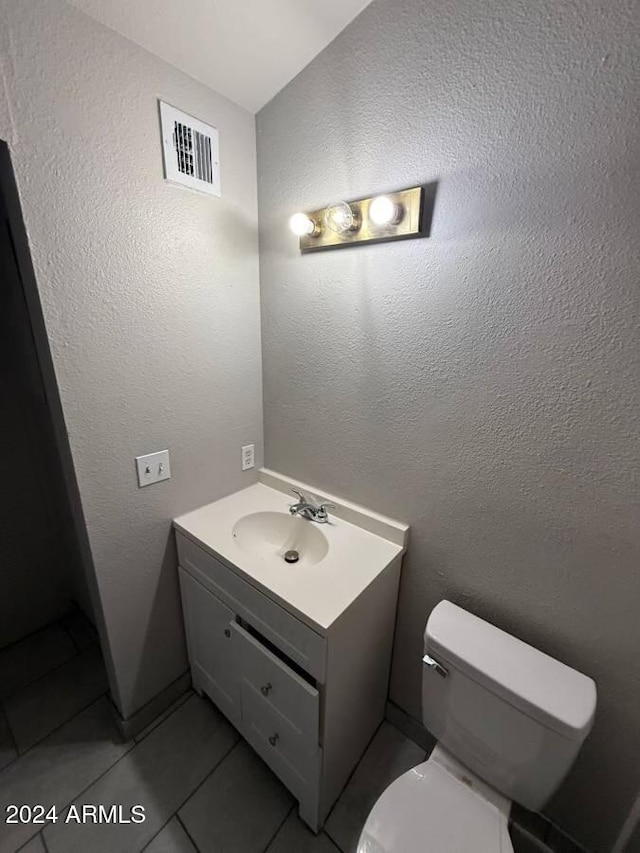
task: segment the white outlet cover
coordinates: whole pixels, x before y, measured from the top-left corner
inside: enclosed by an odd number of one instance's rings
[[[169,452],[170,451],[164,450],[136,457],[135,459],[138,478],[138,483],[141,488],[148,485],[171,478]]]
[[[242,470],[249,470],[255,466],[255,444],[251,444],[242,447]]]

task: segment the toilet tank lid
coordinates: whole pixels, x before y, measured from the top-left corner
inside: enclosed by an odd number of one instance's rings
[[[593,680],[463,609],[446,600],[436,606],[429,617],[425,632],[425,651],[448,663],[545,726],[571,739],[583,740],[592,726],[596,704],[596,686]]]

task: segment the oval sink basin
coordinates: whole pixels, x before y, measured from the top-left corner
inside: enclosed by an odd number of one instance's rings
[[[232,535],[236,543],[243,551],[258,556],[276,556],[282,560],[283,565],[287,565],[284,558],[285,553],[292,550],[299,552],[299,560],[291,566],[319,563],[328,553],[328,542],[326,537],[313,522],[298,516],[272,511],[265,511],[249,514],[239,519],[233,527]]]

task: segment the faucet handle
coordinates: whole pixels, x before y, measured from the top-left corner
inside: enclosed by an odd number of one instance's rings
[[[327,502],[319,504],[316,510],[316,519],[327,519],[328,517],[327,508],[332,508],[330,509],[336,508],[334,504]]]
[[[306,503],[307,501],[304,495],[298,490],[294,488],[291,488],[290,491],[297,495],[301,503]]]

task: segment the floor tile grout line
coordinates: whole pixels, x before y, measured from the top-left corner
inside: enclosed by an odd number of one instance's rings
[[[57,731],[79,714],[86,710],[99,700],[108,694],[108,689],[92,699],[85,705],[83,706],[76,712],[48,732],[33,743],[25,750],[18,755],[18,760],[44,741],[52,734]]]
[[[12,747],[16,753],[15,758],[11,759],[8,763],[4,765],[0,771],[1,772],[20,758],[20,754],[16,740],[8,718],[5,712],[3,703],[0,701],[0,717],[4,720],[6,729],[9,735]]]
[[[176,811],[170,815],[166,821],[150,839],[145,846],[139,853],[144,853],[154,841],[168,826],[174,819],[176,819],[197,851],[200,853],[199,849]]]
[[[242,741],[242,737],[238,734],[236,741],[233,744],[203,779],[193,790],[180,804],[176,809],[174,813],[177,817],[179,811],[183,808],[186,803],[206,782],[216,771]]]
[[[140,852],[140,853],[144,853],[148,848],[154,841],[167,827],[174,817],[178,817],[175,812],[170,815],[168,819],[149,840],[148,842]]]
[[[330,844],[335,848],[338,853],[344,853],[343,849],[339,846],[329,834],[323,826],[321,834],[325,836],[328,840]]]
[[[22,685],[18,689],[4,697],[1,700],[3,704],[8,700],[16,696],[28,687],[31,687],[60,669],[72,661],[74,661],[83,654],[95,648],[95,644],[84,649],[80,652],[76,652],[68,658],[45,673]],[[101,656],[102,660],[102,653],[98,646]]]
[[[82,650],[79,645],[63,618],[61,623],[64,630],[69,637],[73,645],[76,650],[76,656],[81,653]]]
[[[179,824],[192,844],[197,853],[201,853],[200,848],[197,844],[195,840],[190,833],[187,827],[176,811],[175,816],[176,819]]]
[[[4,702],[7,700],[12,698],[17,695],[23,690],[35,684],[71,661],[76,659],[80,653],[76,650],[77,646],[73,643],[74,653],[63,661],[40,675],[22,684],[16,689],[1,698],[0,702]]]
[[[171,706],[158,714],[158,715],[155,721],[153,720],[141,730],[149,729],[144,736],[134,735],[133,738],[136,742],[138,744],[142,743],[160,725],[167,720],[189,699],[192,694],[196,695],[192,688],[188,688],[172,705],[176,707]],[[166,715],[163,719],[158,719],[169,710],[170,707],[172,711]]]
[[[7,644],[0,648],[0,656],[7,650],[19,645],[40,633],[52,628],[57,624],[59,624],[64,617],[59,617],[32,631],[22,637]]]
[[[298,802],[294,802],[290,808],[272,836],[264,849],[263,853],[268,853],[269,849],[273,844],[277,836],[290,816],[295,810],[297,803]]]
[[[330,840],[341,853],[348,853],[341,846],[333,837],[329,831],[326,827],[326,820],[323,829],[323,831],[327,836]]]
[[[22,753],[18,753],[15,759],[13,759],[0,770],[0,783],[4,772],[29,754],[33,749],[42,744],[45,740],[85,711],[98,702],[107,695],[108,691],[105,691],[91,701],[86,705],[73,714],[53,729]]]
[[[43,846],[46,853],[48,853],[48,848],[45,842],[43,832],[44,826],[43,829],[39,830],[33,835],[28,838],[19,848],[15,848],[14,853],[22,853],[36,838],[40,837]]]
[[[30,837],[27,841],[18,848],[17,848],[13,851],[10,852],[13,853],[22,853],[26,846],[30,844],[37,835]]]

